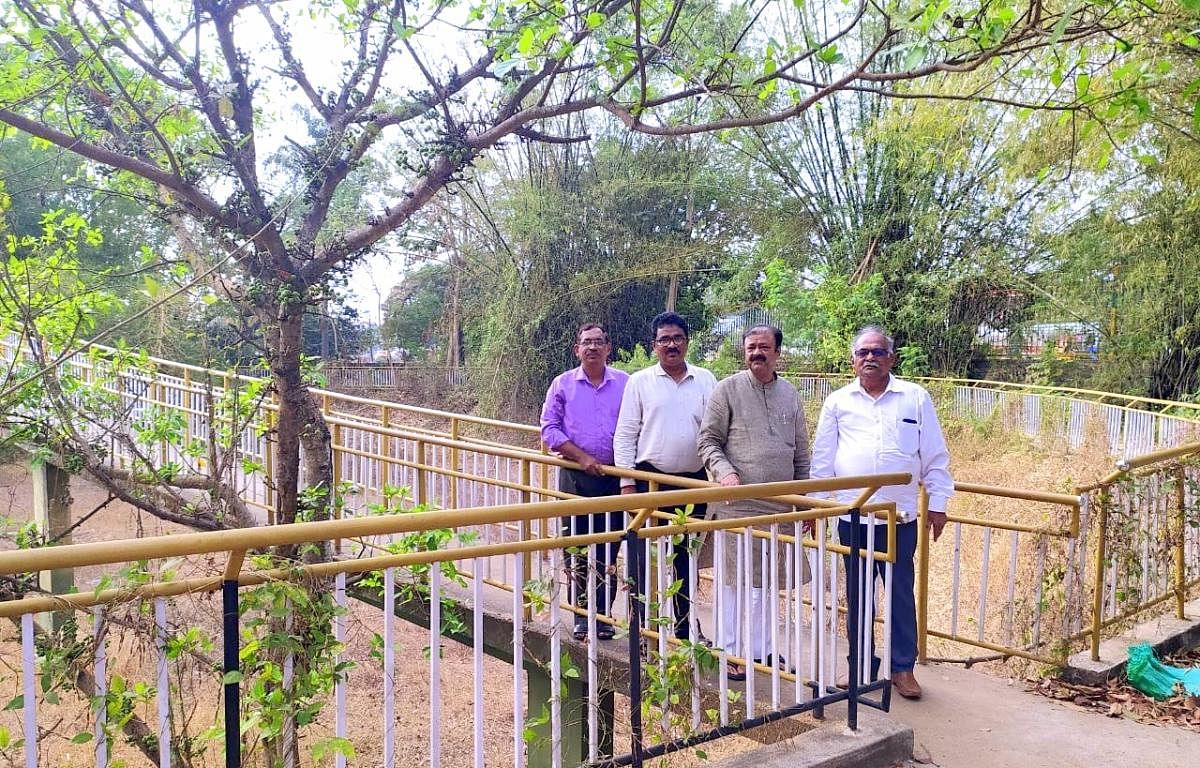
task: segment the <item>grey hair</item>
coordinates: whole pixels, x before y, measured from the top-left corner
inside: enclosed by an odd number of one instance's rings
[[[852,356],[857,348],[859,340],[866,335],[874,333],[883,336],[886,342],[888,353],[894,353],[894,340],[880,325],[865,325],[857,331],[850,345],[850,352]]]

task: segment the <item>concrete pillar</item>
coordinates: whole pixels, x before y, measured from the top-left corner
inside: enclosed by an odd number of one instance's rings
[[[576,768],[587,763],[588,751],[587,703],[587,683],[570,677],[562,680],[567,693],[562,703],[562,767]],[[545,670],[536,664],[526,664],[528,692],[526,718],[537,718],[549,703],[551,694],[551,680]],[[612,756],[615,695],[612,690],[601,690],[598,699],[600,721],[598,750],[601,757]],[[551,725],[548,721],[533,728],[535,736],[527,745],[527,765],[531,768],[549,768],[552,764]]]
[[[57,466],[43,461],[33,461],[30,467],[33,490],[33,519],[42,538],[46,541],[53,541],[57,544],[70,544],[70,535],[62,535],[71,525],[71,515],[70,474]],[[71,591],[74,585],[73,569],[66,568],[39,572],[39,587],[55,594],[63,594]],[[51,632],[57,629],[61,622],[61,614],[40,613],[34,618],[44,631]]]

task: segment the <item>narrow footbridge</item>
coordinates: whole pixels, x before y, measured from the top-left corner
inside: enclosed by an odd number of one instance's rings
[[[229,374],[127,355],[94,347],[62,364],[78,398],[103,401],[108,410],[86,426],[116,471],[189,478],[219,469],[257,527],[15,550],[0,555],[0,574],[14,577],[0,611],[21,627],[3,651],[17,691],[0,720],[0,750],[33,768],[65,750],[90,750],[96,764],[226,764],[635,766],[665,754],[720,750],[733,736],[786,720],[794,736],[836,703],[854,728],[860,706],[886,709],[894,508],[867,502],[874,490],[908,477],[883,475],[726,488],[670,478],[684,490],[655,491],[658,475],[626,472],[651,483],[650,494],[579,500],[557,490],[557,471],[571,464],[542,450],[534,427],[329,392],[317,392],[333,437],[337,520],[274,525],[273,403],[261,384]],[[949,548],[919,540],[917,597],[921,658],[1026,659],[1054,665],[1088,643],[1096,654],[1104,630],[1156,605],[1177,611],[1200,580],[1196,414],[1182,406],[1088,392],[1015,387],[990,382],[926,381],[945,418],[1025,435],[1051,450],[1101,449],[1120,458],[1111,473],[1062,492],[959,482],[950,510]],[[565,559],[599,546],[621,546],[618,569],[585,579],[589,607],[599,582],[615,583],[620,596],[606,616],[570,600]],[[872,556],[884,564],[877,605],[863,600],[858,627],[874,627],[884,679],[871,683],[862,649],[868,637],[845,637],[845,592],[862,587],[861,567]],[[658,509],[742,498],[775,498],[792,504],[789,512],[747,520],[686,520]],[[35,467],[43,527],[51,533],[68,529],[67,469],[42,460]],[[850,551],[836,543],[830,521],[843,513],[885,520],[886,552]],[[625,529],[567,536],[564,516],[623,511]],[[814,406],[837,382],[814,374],[793,379]],[[694,598],[683,640],[676,639],[675,597],[685,584]],[[821,496],[834,488],[862,489],[858,504],[839,506]],[[682,540],[694,551],[685,574],[674,574],[672,554]],[[762,590],[766,622],[750,622],[748,608]],[[23,375],[20,350],[9,347],[10,381]],[[284,546],[302,555],[284,563],[265,554]],[[731,663],[756,671],[738,681]],[[587,627],[580,640],[571,631],[578,617]],[[703,636],[728,640],[713,648],[699,641]],[[754,562],[766,583],[754,585]]]

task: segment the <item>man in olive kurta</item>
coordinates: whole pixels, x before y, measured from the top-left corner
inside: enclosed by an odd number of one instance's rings
[[[777,375],[775,369],[780,353],[783,332],[773,326],[755,326],[746,332],[743,343],[747,369],[721,381],[711,395],[698,437],[698,451],[711,477],[725,486],[808,478],[809,472],[809,450],[806,424],[800,398],[794,386]],[[743,537],[724,532],[720,611],[722,618],[717,640],[726,651],[741,658],[767,659],[770,630],[766,617],[764,597],[780,585],[764,585],[763,561],[767,540],[754,536],[750,553],[745,551]],[[717,517],[726,519],[790,511],[790,505],[762,500],[742,500],[715,505]],[[752,588],[748,590],[749,637],[744,637],[743,626],[737,608],[736,582],[739,570],[752,580]],[[728,672],[733,679],[740,679],[745,670],[732,663]],[[777,572],[784,573],[784,565],[780,562]]]

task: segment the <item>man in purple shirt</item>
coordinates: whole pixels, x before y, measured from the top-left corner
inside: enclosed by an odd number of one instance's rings
[[[559,475],[559,490],[579,496],[592,497],[619,494],[619,478],[604,475],[602,466],[614,464],[613,438],[628,374],[606,366],[611,346],[605,329],[595,324],[585,324],[578,331],[574,352],[582,365],[556,376],[548,389],[541,413],[541,438],[548,447],[579,465],[579,469],[561,469]],[[609,570],[615,561],[620,542],[594,547],[590,570],[586,556],[567,554],[572,574],[572,600],[577,607],[586,608],[586,572],[606,575],[596,584],[596,614],[609,614],[610,600],[616,588],[616,578]],[[571,520],[571,534],[578,535],[620,529],[625,516],[619,512],[574,516]],[[586,616],[575,615],[574,633],[577,640],[587,637]],[[613,637],[614,631],[610,624],[598,623],[597,636],[605,640]]]

